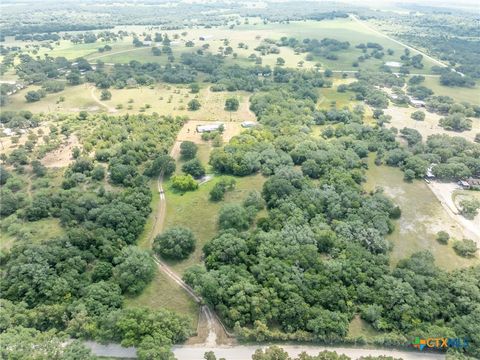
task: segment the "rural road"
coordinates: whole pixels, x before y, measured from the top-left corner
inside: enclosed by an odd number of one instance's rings
[[[88,58],[88,61],[99,59],[101,58],[119,54],[131,52],[136,51],[143,49],[145,49],[145,47],[137,47],[139,48],[128,49],[114,52],[110,52],[104,53],[101,55],[93,56]]]
[[[357,359],[362,356],[378,356],[382,355],[405,360],[445,360],[445,354],[438,354],[413,351],[408,351],[381,349],[371,349],[340,347],[331,347],[308,345],[297,345],[276,343],[276,345],[281,347],[292,356],[298,356],[301,352],[305,352],[310,355],[316,355],[324,350],[337,352],[339,354],[345,354],[353,359]],[[250,359],[257,349],[265,349],[270,345],[233,345],[221,346],[189,345],[181,345],[173,346],[172,350],[177,360],[198,360],[203,359],[203,354],[208,351],[213,351],[218,358],[224,358],[227,360],[246,360]],[[91,341],[88,341],[84,344],[97,356],[103,356],[119,358],[136,358],[136,350],[134,347],[124,348],[117,344],[108,344],[106,345]]]
[[[166,263],[161,260],[158,256],[154,255],[154,259],[158,267],[158,269],[168,276],[177,284],[186,291],[189,296],[200,306],[199,328],[204,328],[208,330],[205,336],[197,336],[198,340],[202,342],[204,346],[213,346],[217,345],[217,340],[222,339],[227,339],[232,336],[226,329],[216,314],[212,311],[208,305],[205,305],[203,300],[189,285],[184,282],[182,278],[171,269]],[[162,172],[157,179],[157,188],[160,198],[156,209],[155,222],[150,235],[150,247],[152,246],[155,236],[163,231],[167,207],[166,206],[166,198],[163,186],[164,176]],[[180,153],[180,141],[176,140],[169,155],[177,161]],[[204,332],[197,331],[199,334]]]
[[[360,25],[366,28],[380,36],[384,37],[402,46],[422,55],[423,56],[438,65],[442,67],[446,67],[448,66],[444,63],[415,48],[395,39],[384,33],[367,24],[363,21],[359,19],[356,15],[350,14],[350,17]]]

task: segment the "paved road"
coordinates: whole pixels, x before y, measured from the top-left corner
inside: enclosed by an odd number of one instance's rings
[[[415,351],[408,351],[381,349],[366,349],[342,347],[330,347],[307,345],[275,344],[286,350],[292,356],[296,356],[303,352],[311,355],[315,355],[324,350],[335,351],[339,354],[345,354],[353,359],[357,359],[361,356],[377,356],[384,355],[405,360],[444,360],[446,355],[440,354],[433,354]],[[208,351],[212,351],[216,354],[217,358],[224,358],[227,360],[246,360],[251,359],[252,354],[259,348],[265,348],[269,345],[245,345],[223,346],[206,346],[202,345],[196,346],[180,345],[173,347],[173,351],[177,360],[198,360],[203,359],[203,354]],[[134,347],[124,348],[117,344],[112,344],[104,345],[89,341],[84,344],[90,348],[95,355],[100,356],[107,356],[121,358],[136,358],[136,351]]]

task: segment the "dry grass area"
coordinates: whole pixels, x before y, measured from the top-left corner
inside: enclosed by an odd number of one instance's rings
[[[426,115],[425,121],[418,121],[411,119],[411,114],[419,109],[411,107],[401,107],[390,105],[389,108],[384,110],[384,114],[392,116],[392,119],[390,123],[385,125],[388,127],[393,127],[400,129],[407,127],[418,130],[425,140],[429,135],[438,134],[446,134],[450,136],[457,136],[462,137],[470,141],[474,140],[476,134],[480,132],[480,121],[474,119],[473,121],[472,130],[461,132],[448,131],[439,126],[439,121],[442,116],[435,113],[428,112],[423,109]]]
[[[46,154],[41,161],[43,165],[49,168],[59,168],[68,166],[73,160],[72,156],[72,152],[75,147],[81,148],[78,138],[74,135],[70,135],[66,140],[60,147]]]
[[[91,112],[95,112],[103,109],[99,105],[91,96],[90,89],[88,83],[76,86],[67,86],[62,92],[48,94],[38,102],[26,103],[25,96],[28,91],[40,89],[38,88],[40,87],[31,85],[26,88],[19,91],[15,94],[9,97],[8,104],[1,110],[9,110],[18,111],[19,109],[24,110],[28,110],[34,113],[67,112],[77,112],[84,110]],[[65,101],[60,101],[62,97]]]
[[[50,131],[47,123],[43,123],[36,128],[31,129],[19,135],[15,135],[5,136],[4,135],[0,136],[0,153],[8,155],[15,149],[20,145],[24,145],[28,138],[31,133],[37,136],[37,146],[44,144],[43,135],[48,134]]]
[[[190,141],[194,142],[198,144],[206,144],[201,138],[201,134],[196,131],[196,127],[199,125],[203,125],[208,124],[208,121],[189,120],[183,127],[180,131],[177,137],[177,141]],[[240,123],[232,122],[223,122],[225,129],[222,136],[224,143],[227,143],[231,138],[240,133],[243,129]]]
[[[255,120],[255,115],[249,110],[249,100],[250,94],[244,91],[230,92],[210,92],[210,86],[203,86],[198,94],[192,94],[190,90],[187,86],[159,84],[151,88],[111,89],[112,96],[111,100],[101,102],[110,110],[116,108],[118,114],[123,114],[129,112],[143,111],[146,113],[156,112],[161,115],[186,115],[196,120],[209,121],[231,121],[251,121]],[[230,97],[234,97],[238,99],[240,104],[238,111],[230,113],[224,109],[226,99]],[[193,99],[197,99],[201,103],[201,108],[196,111],[188,111],[187,106],[188,102]],[[94,94],[96,98],[100,98],[100,90],[95,90]]]

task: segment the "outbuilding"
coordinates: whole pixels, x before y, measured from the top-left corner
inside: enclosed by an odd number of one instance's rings
[[[212,124],[198,125],[196,126],[196,130],[198,133],[211,132],[215,131],[219,131],[220,129],[223,125],[223,123],[214,123]]]

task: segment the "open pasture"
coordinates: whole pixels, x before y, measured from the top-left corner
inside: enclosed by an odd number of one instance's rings
[[[480,132],[480,121],[477,119],[473,119],[472,124],[472,129],[467,131],[460,132],[448,131],[439,125],[439,121],[442,117],[441,115],[423,110],[426,116],[424,121],[417,121],[411,118],[412,113],[419,109],[412,107],[399,107],[391,104],[388,109],[383,110],[385,114],[392,116],[391,122],[385,125],[388,127],[393,127],[400,129],[407,127],[415,129],[420,132],[425,140],[429,135],[438,134],[446,134],[450,136],[457,136],[462,137],[470,141],[474,140],[476,134]]]
[[[374,157],[370,155],[365,190],[371,191],[378,187],[383,188],[386,196],[392,199],[402,210],[402,217],[395,222],[395,231],[387,237],[394,246],[390,254],[392,267],[402,259],[407,258],[418,251],[429,250],[434,255],[436,264],[442,268],[450,270],[480,263],[478,258],[462,258],[455,253],[451,245],[442,245],[436,239],[437,231],[447,231],[453,238],[460,239],[464,237],[462,228],[448,214],[423,180],[417,180],[411,183],[404,182],[401,169],[384,166],[375,166]]]

